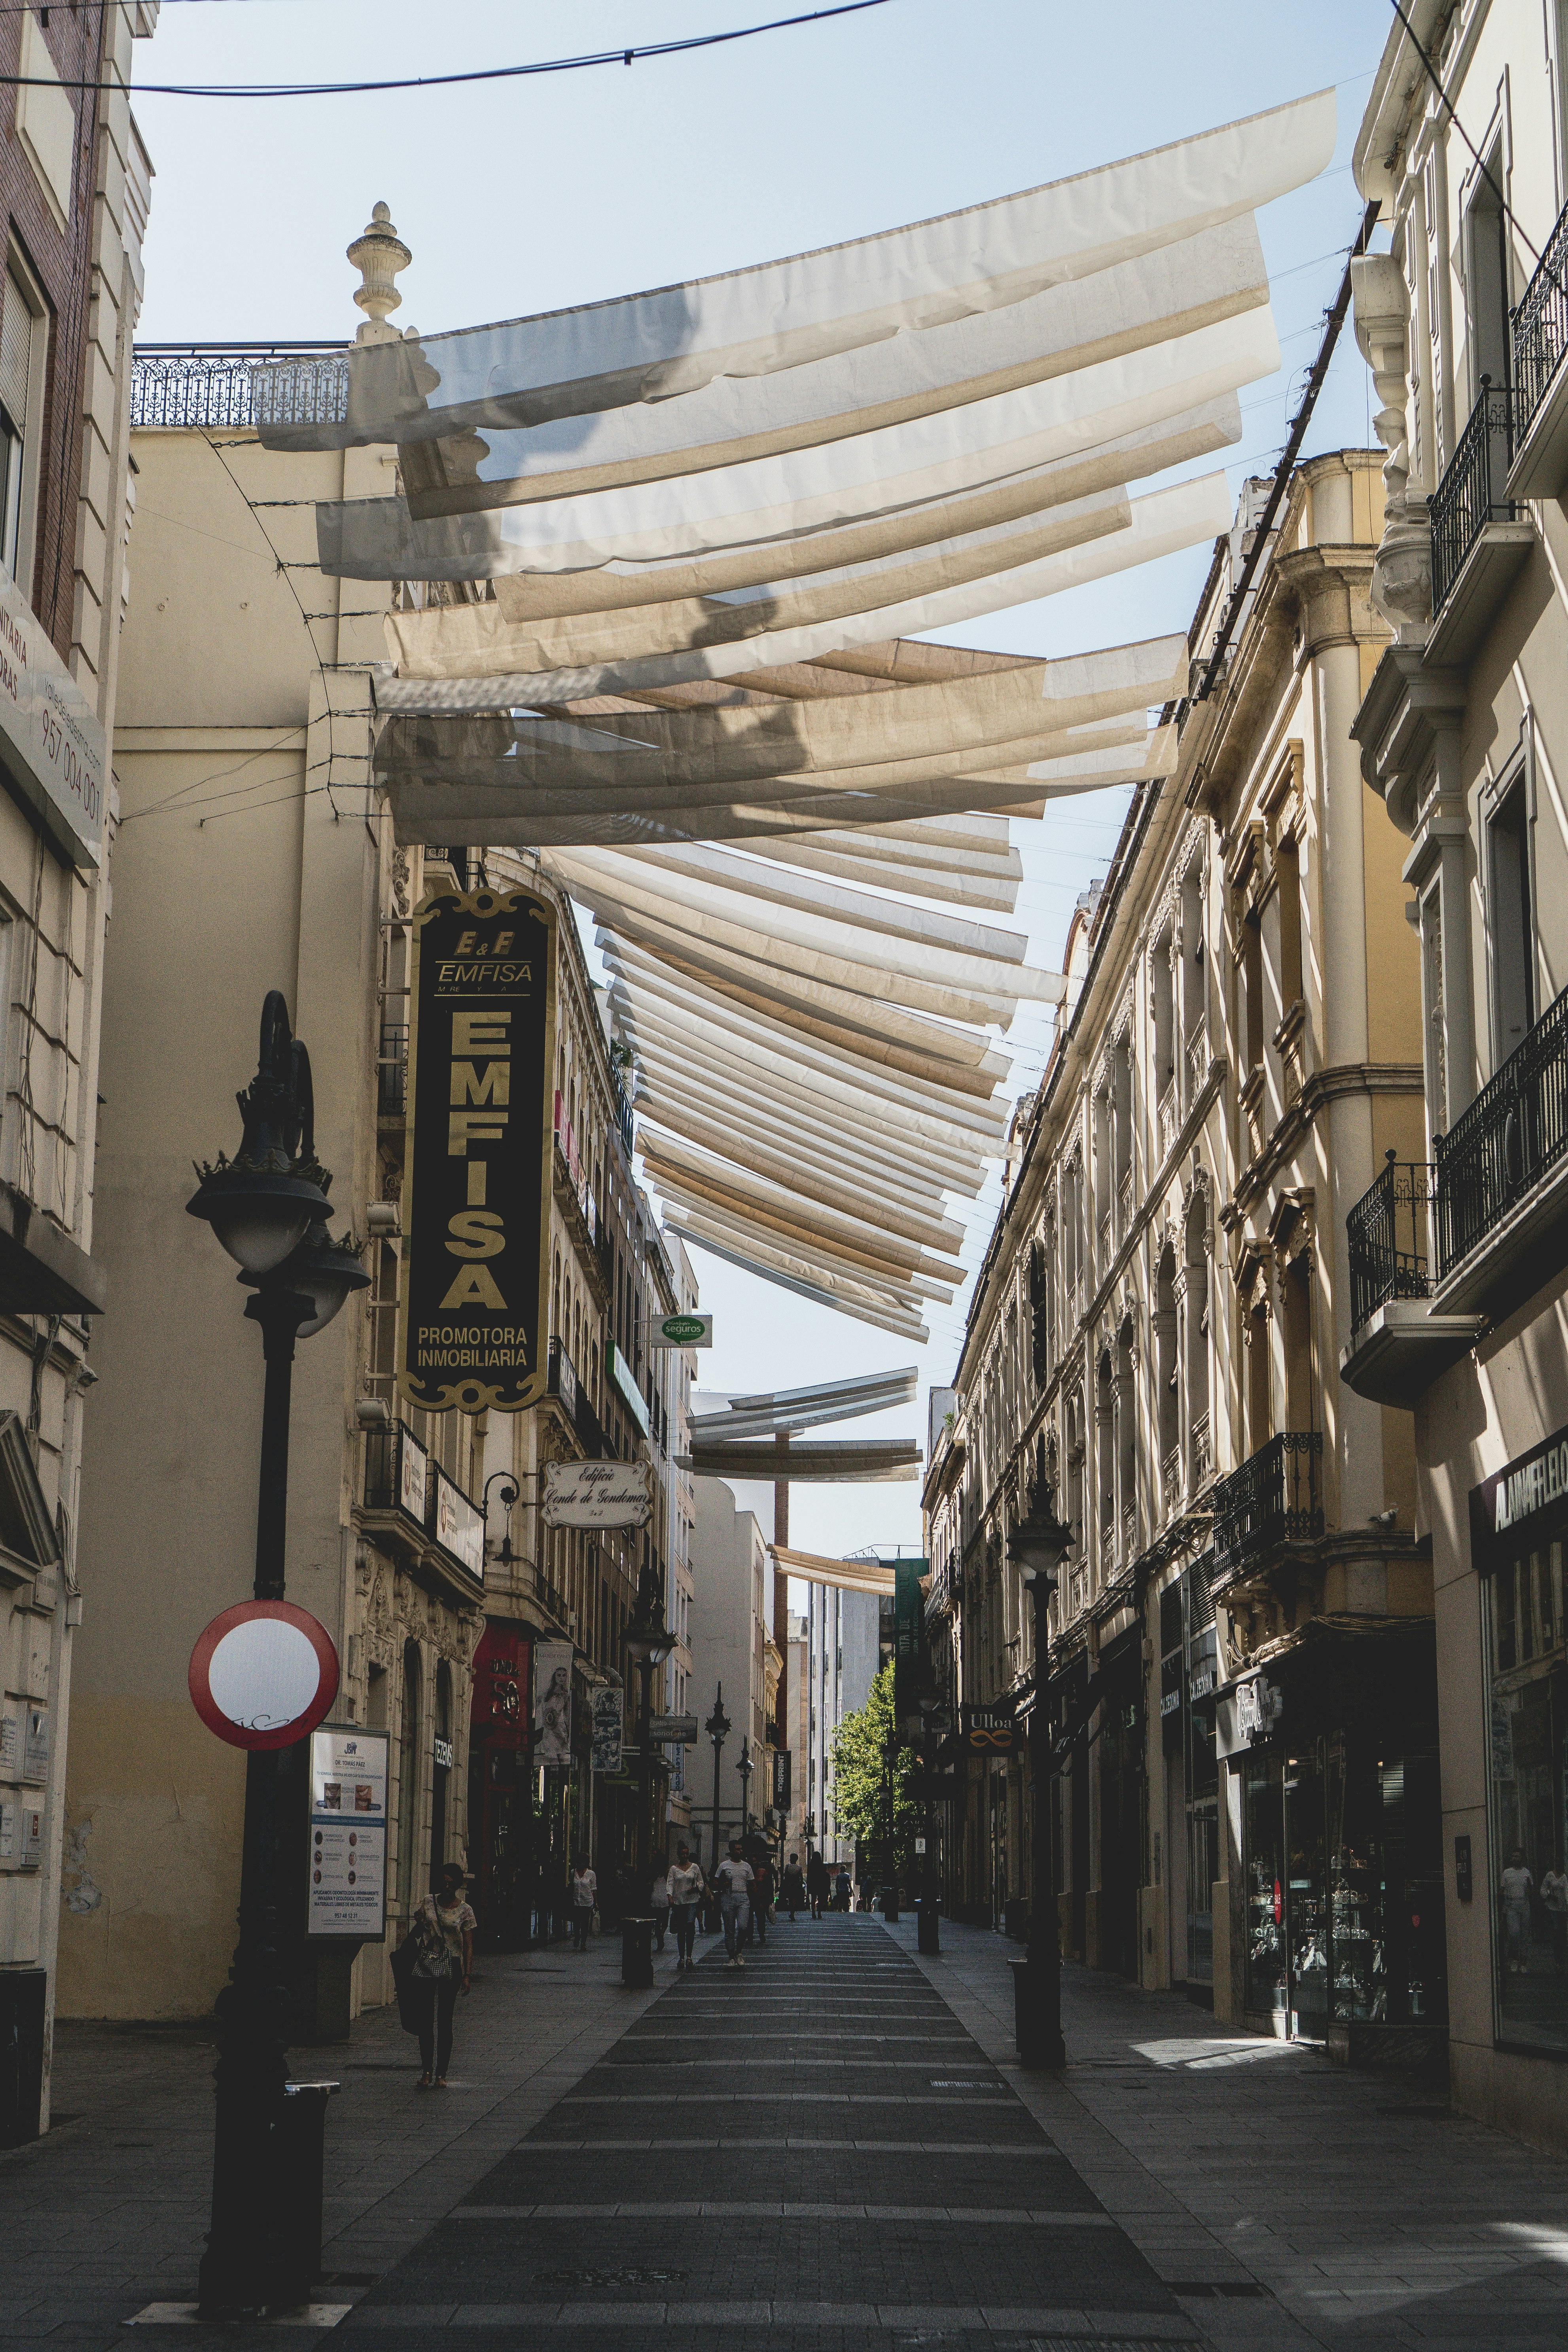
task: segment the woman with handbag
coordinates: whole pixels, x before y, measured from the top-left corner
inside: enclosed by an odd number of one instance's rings
[[[416,1954],[406,1979],[410,2002],[416,2016],[423,2070],[419,2089],[446,2088],[452,2045],[455,2007],[458,1990],[467,1995],[470,1990],[473,1937],[478,1918],[463,1895],[467,1876],[459,1864],[448,1862],[440,1868],[437,1889],[426,1895],[414,1912],[407,1941]]]

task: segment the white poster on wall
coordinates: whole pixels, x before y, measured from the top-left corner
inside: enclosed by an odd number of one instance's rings
[[[574,1645],[567,1642],[537,1643],[534,1648],[533,1764],[557,1769],[570,1768],[572,1760],[573,1715],[572,1675]]]
[[[310,1738],[310,1813],[307,1936],[313,1937],[384,1940],[389,1735],[355,1726],[328,1725],[314,1730]]]

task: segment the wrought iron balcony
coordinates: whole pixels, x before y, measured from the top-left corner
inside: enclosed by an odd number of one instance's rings
[[[1215,1580],[1242,1573],[1283,1543],[1313,1540],[1324,1532],[1321,1486],[1321,1432],[1279,1433],[1213,1489]]]
[[[406,1025],[384,1025],[381,1031],[377,1067],[377,1112],[381,1117],[400,1118],[405,1116],[408,1033]]]
[[[587,1458],[599,1461],[611,1458],[611,1451],[603,1428],[560,1337],[550,1341],[547,1372],[547,1393],[560,1401]]]
[[[132,429],[249,428],[255,422],[255,391],[258,368],[265,362],[299,356],[301,369],[278,371],[271,406],[279,423],[321,423],[321,403],[325,396],[335,422],[346,412],[347,358],[339,344],[238,344],[230,347],[142,345],[135,350],[132,373],[131,425]],[[292,411],[289,406],[288,382],[299,379]]]
[[[1430,1163],[1398,1163],[1396,1152],[1390,1149],[1383,1171],[1346,1215],[1352,1332],[1362,1328],[1379,1307],[1395,1300],[1421,1299],[1430,1296],[1433,1282],[1431,1240],[1436,1170]]]
[[[1432,541],[1434,617],[1439,614],[1467,560],[1488,523],[1518,521],[1520,510],[1504,494],[1513,450],[1514,394],[1483,377],[1480,394],[1429,508]]]
[[[1568,1152],[1568,992],[1563,992],[1445,1135],[1435,1138],[1437,1178],[1438,1279],[1446,1278],[1544,1178]]]
[[[1511,313],[1512,362],[1516,400],[1515,430],[1517,441],[1522,442],[1555,374],[1568,342],[1568,210],[1559,217],[1521,299]]]

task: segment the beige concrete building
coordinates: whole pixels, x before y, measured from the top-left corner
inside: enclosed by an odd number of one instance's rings
[[[1568,2050],[1568,1708],[1563,1556],[1568,1534],[1568,827],[1560,780],[1568,767],[1568,21],[1519,0],[1443,7],[1417,0],[1385,45],[1353,152],[1357,184],[1391,227],[1392,255],[1358,268],[1356,331],[1373,372],[1389,498],[1372,591],[1394,629],[1353,724],[1366,777],[1403,871],[1387,896],[1413,924],[1422,950],[1425,1118],[1349,1215],[1358,1308],[1342,1367],[1351,1391],[1412,1412],[1421,1533],[1431,1552],[1436,1604],[1452,2083],[1463,2108],[1544,2142],[1568,2147],[1563,2071]],[[1447,97],[1434,93],[1414,41],[1428,53]]]
[[[13,9],[1,22],[0,184],[5,213],[5,277],[0,290],[0,2147],[31,2139],[47,2126],[74,1646],[84,1607],[78,1545],[90,1316],[115,1307],[94,1223],[94,1149],[114,799],[112,772],[129,505],[128,424],[132,352],[153,173],[127,100],[134,40],[153,33],[158,7],[140,1],[90,11]]]
[[[1421,2039],[1441,2024],[1442,1971],[1430,1570],[1413,1532],[1413,1450],[1401,1417],[1349,1394],[1334,1375],[1351,1317],[1342,1216],[1387,1148],[1419,1131],[1420,1029],[1415,945],[1386,898],[1394,854],[1368,811],[1349,726],[1386,633],[1366,597],[1382,512],[1375,458],[1349,450],[1300,467],[1207,698],[1184,708],[1178,772],[1134,797],[1110,873],[1081,899],[1068,939],[1068,1007],[1037,1093],[1020,1103],[1008,1148],[1005,1202],[981,1271],[951,1401],[934,1423],[925,1491],[934,1648],[957,1682],[964,1783],[945,1833],[946,1896],[963,1916],[1021,1927],[1029,1897],[1030,1799],[1021,1727],[1039,1691],[1030,1609],[1005,1543],[1040,1481],[1075,1536],[1051,1612],[1048,1704],[1068,1759],[1054,1790],[1058,1912],[1065,1949],[1150,1986],[1181,1985],[1226,2021],[1353,2048],[1373,2030]],[[1213,651],[1268,485],[1247,484],[1190,632],[1195,668]]]
[[[298,2035],[341,2033],[360,2004],[388,1998],[387,1951],[441,1859],[468,1862],[484,1939],[516,1944],[552,1924],[574,1842],[592,1843],[607,1885],[629,1851],[634,1793],[596,1789],[587,1749],[593,1691],[626,1682],[624,1638],[645,1569],[665,1565],[670,1360],[645,1352],[648,1316],[675,1307],[674,1275],[630,1168],[631,1123],[571,905],[531,858],[398,841],[369,773],[375,667],[385,656],[376,593],[325,579],[314,566],[313,500],[380,490],[392,453],[269,456],[248,428],[250,355],[217,351],[138,359],[132,443],[143,503],[132,555],[141,587],[123,650],[120,904],[110,946],[99,1175],[101,1255],[125,1303],[94,1356],[103,1408],[83,1510],[83,1591],[92,1592],[69,1784],[63,1998],[79,2015],[205,2015],[229,1967],[239,1861],[244,1760],[203,1728],[186,1693],[186,1662],[202,1626],[251,1588],[262,1362],[225,1261],[205,1225],[184,1214],[193,1162],[235,1148],[234,1091],[252,1075],[262,996],[279,987],[313,1060],[318,1153],[334,1172],[337,1228],[363,1241],[370,1288],[299,1351],[294,1374],[287,1591],[329,1629],[343,1670],[334,1717],[390,1737],[389,1945],[305,1945],[301,1918],[289,1923]],[[395,1396],[411,918],[426,888],[517,883],[551,896],[560,910],[551,1211],[549,1395],[523,1415],[424,1414]],[[538,1503],[549,1462],[651,1455],[658,1475],[650,1529],[606,1536],[541,1527]],[[534,1654],[546,1641],[566,1646],[574,1695],[571,1764],[536,1769],[530,1735]],[[402,583],[386,603],[448,593]]]

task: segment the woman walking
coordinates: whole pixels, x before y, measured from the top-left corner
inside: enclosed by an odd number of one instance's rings
[[[409,1981],[418,2020],[418,2036],[423,2070],[418,2089],[446,2088],[452,2045],[455,2006],[459,1988],[466,1996],[470,1989],[473,1936],[478,1918],[464,1896],[465,1873],[458,1864],[448,1863],[440,1869],[437,1889],[425,1896],[415,1911],[409,1932],[416,1952]]]
[[[823,1905],[828,1894],[828,1874],[826,1864],[819,1853],[810,1853],[806,1873],[806,1884],[810,1900],[811,1915],[814,1919],[820,1919],[823,1915]]]
[[[694,1970],[694,1945],[698,1911],[705,1879],[700,1865],[692,1860],[689,1844],[683,1842],[678,1845],[678,1858],[668,1873],[667,1893],[677,1945],[677,1972]]]
[[[574,1945],[574,1949],[580,1953],[585,1951],[596,1902],[596,1874],[589,1864],[586,1854],[579,1854],[573,1864],[570,1887]]]
[[[791,1923],[795,1923],[797,1908],[805,1906],[805,1881],[797,1855],[791,1853],[782,1874],[782,1898],[788,1909]]]

